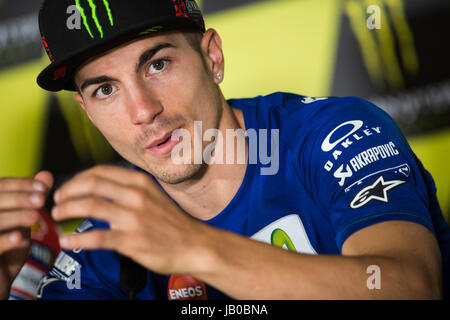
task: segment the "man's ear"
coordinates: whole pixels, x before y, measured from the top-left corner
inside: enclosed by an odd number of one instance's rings
[[[84,101],[80,93],[76,92],[74,96],[75,100],[79,103],[81,107],[85,112],[92,123],[93,121],[93,120],[86,108]]]
[[[207,65],[214,78],[214,81],[218,84],[223,81],[224,75],[224,57],[222,49],[222,41],[218,33],[213,29],[208,29],[205,33],[202,39],[201,44],[201,49],[204,56],[206,60]]]

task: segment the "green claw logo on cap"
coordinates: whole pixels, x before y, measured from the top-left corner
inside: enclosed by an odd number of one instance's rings
[[[100,34],[100,37],[103,38],[103,30],[100,22],[97,16],[97,7],[94,2],[94,0],[87,0],[88,3],[91,9],[91,11],[92,17],[98,30]],[[80,4],[80,0],[75,0],[75,4],[79,11],[83,20],[83,23],[87,30],[91,38],[95,38],[90,28],[86,14],[84,9]],[[108,0],[103,0],[103,3],[109,18],[110,24],[112,26],[114,26],[114,22],[112,14],[110,9]]]

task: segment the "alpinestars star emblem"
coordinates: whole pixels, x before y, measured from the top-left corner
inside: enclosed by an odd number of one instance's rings
[[[389,201],[388,196],[388,191],[407,182],[400,180],[384,180],[384,176],[380,176],[374,183],[360,190],[351,201],[350,206],[353,210],[361,207],[365,205],[372,200],[376,200],[381,201],[386,203]]]

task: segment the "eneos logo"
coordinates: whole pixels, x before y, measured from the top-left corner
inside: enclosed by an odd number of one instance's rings
[[[168,289],[168,300],[207,300],[206,289],[205,284],[201,281],[193,277],[184,275],[172,275],[169,280]]]

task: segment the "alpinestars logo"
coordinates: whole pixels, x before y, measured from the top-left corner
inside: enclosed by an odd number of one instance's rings
[[[366,187],[360,190],[353,199],[350,204],[351,209],[356,209],[361,207],[373,200],[381,201],[386,203],[389,201],[388,196],[388,191],[402,184],[407,182],[400,180],[389,180],[385,181],[383,176],[380,176],[373,184]]]
[[[97,6],[93,0],[86,0],[90,8],[92,18],[99,33],[102,39],[104,35],[102,26],[97,16]],[[94,35],[90,27],[87,15],[85,10],[81,4],[80,5],[80,0],[75,0],[75,4],[83,20],[83,23],[91,38],[94,38]],[[114,27],[114,21],[109,4],[109,0],[102,0],[105,9],[109,19],[110,25]]]

